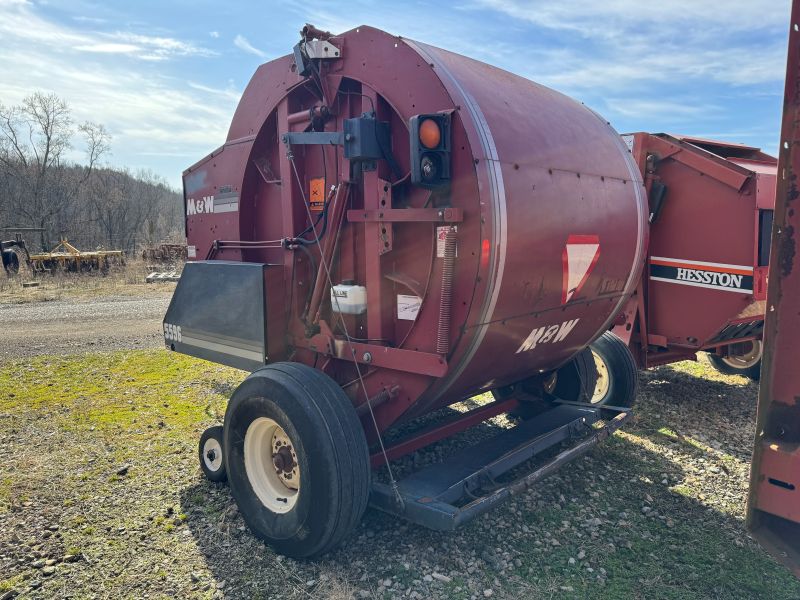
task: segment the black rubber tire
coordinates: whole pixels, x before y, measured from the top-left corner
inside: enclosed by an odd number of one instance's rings
[[[220,452],[223,447],[223,426],[215,426],[209,428],[204,431],[200,438],[198,446],[198,455],[201,470],[206,478],[211,481],[217,483],[226,481],[227,475],[224,458],[224,450],[222,453],[222,462],[215,471],[206,459],[205,452],[206,442],[211,439],[215,440],[219,444]],[[215,457],[207,457],[212,460]]]
[[[3,266],[7,274],[12,275],[18,273],[19,269],[19,261],[18,256],[15,252],[11,251],[4,251],[2,254],[2,260]]]
[[[594,360],[590,350],[586,348],[579,353],[571,360],[556,371],[556,380],[555,385],[549,395],[541,390],[542,383],[537,379],[534,385],[540,390],[532,394],[542,394],[547,397],[576,402],[588,402],[594,389],[597,377]],[[546,405],[539,402],[520,402],[519,406],[508,414],[512,419],[527,420],[538,416],[546,409]],[[496,401],[501,401],[509,397],[516,391],[518,386],[525,390],[529,380],[525,380],[514,384],[495,389],[490,392]]]
[[[630,407],[635,403],[638,391],[638,369],[634,358],[627,344],[611,331],[606,331],[603,335],[590,345],[590,350],[602,360],[608,372],[608,386],[602,398],[592,398],[591,405],[598,406],[607,405],[611,406]]]
[[[590,349],[586,348],[580,352],[569,362],[557,370],[556,383],[551,394],[560,399],[575,402],[588,402],[592,395],[596,384],[597,376],[594,360]]]
[[[12,247],[3,252],[3,265],[7,274],[10,275],[29,275],[29,270],[28,263],[24,254],[23,251],[18,248]]]
[[[254,534],[268,543],[279,553],[296,558],[307,558],[325,553],[343,541],[359,523],[367,506],[371,482],[368,448],[363,429],[349,398],[332,379],[320,371],[298,363],[283,362],[265,366],[246,378],[233,394],[226,410],[223,444],[230,488],[245,521]],[[286,513],[273,512],[258,499],[247,476],[244,458],[244,437],[251,422],[260,417],[267,417],[278,423],[292,441],[296,451],[301,483],[295,505]]]
[[[760,380],[761,366],[761,357],[756,364],[746,367],[736,367],[725,362],[721,356],[713,352],[707,354],[710,363],[719,373],[730,375],[738,375],[746,377],[756,382]]]

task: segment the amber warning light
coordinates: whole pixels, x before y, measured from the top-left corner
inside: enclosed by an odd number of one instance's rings
[[[424,146],[429,149],[435,149],[439,146],[441,139],[441,131],[438,124],[432,119],[426,119],[420,124],[419,131],[419,139]]]
[[[438,188],[449,185],[450,179],[450,131],[451,117],[447,112],[412,116],[409,123],[411,160],[411,180],[412,184],[431,189]]]

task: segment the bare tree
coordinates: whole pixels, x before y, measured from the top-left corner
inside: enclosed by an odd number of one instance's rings
[[[74,126],[68,105],[56,95],[36,92],[24,99],[20,105],[10,107],[0,106],[0,161],[8,181],[4,187],[16,189],[6,199],[6,211],[21,220],[20,225],[42,227],[41,243],[44,247],[54,233],[53,224],[62,220],[77,195],[86,183],[102,156],[109,151],[109,135],[103,126],[88,122]],[[72,140],[77,136],[83,137],[87,161],[77,178],[72,169],[66,169],[66,154],[72,147]]]
[[[103,126],[89,122],[77,125],[72,120],[68,105],[54,94],[35,92],[17,106],[0,106],[0,224],[44,228],[40,242],[45,248],[55,243],[57,235],[64,235],[86,247],[102,246],[133,251],[137,241],[153,242],[170,237],[180,240],[183,236],[183,216],[181,196],[160,177],[149,171],[140,171],[134,174],[126,169],[113,169],[100,164],[109,151],[109,135]],[[77,149],[72,144],[80,146],[86,153],[81,165],[76,162]]]

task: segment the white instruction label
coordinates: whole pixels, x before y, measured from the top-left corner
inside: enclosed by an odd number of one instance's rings
[[[194,245],[188,245],[187,248],[187,254],[188,258],[196,258],[196,246]]]
[[[445,247],[446,233],[450,230],[451,226],[447,225],[448,226],[442,226],[436,227],[436,254],[437,258],[444,258]],[[457,226],[453,226],[452,225],[453,229],[457,231]],[[457,255],[457,247],[456,249],[456,257]]]
[[[397,297],[397,316],[398,320],[415,320],[420,309],[422,299],[418,296],[398,294]]]

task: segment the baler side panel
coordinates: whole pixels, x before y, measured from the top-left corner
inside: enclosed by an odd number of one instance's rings
[[[737,159],[726,160],[706,150],[664,135],[639,135],[637,141],[642,144],[641,156],[655,155],[652,177],[666,186],[666,196],[657,218],[651,227],[648,271],[647,324],[651,339],[663,339],[666,346],[675,349],[683,348],[687,354],[706,347],[732,324],[761,318],[763,314],[763,280],[758,269],[758,217],[757,200],[775,179],[775,165],[760,161],[759,173],[743,170],[744,161]]]
[[[419,44],[455,97],[471,137],[479,175],[486,178],[483,218],[487,224],[485,236],[491,240],[488,298],[495,298],[472,311],[465,327],[472,339],[482,341],[480,350],[451,357],[452,379],[460,378],[459,387],[449,387],[447,378],[433,388],[458,396],[512,382],[521,373],[557,367],[605,329],[637,285],[646,245],[646,202],[641,177],[628,152],[606,121],[566,96],[512,74],[443,50]],[[587,253],[600,251],[586,262],[585,279],[568,285],[566,251],[573,242]],[[564,301],[565,287],[576,287],[581,287]],[[525,343],[536,338],[539,330],[545,343]],[[469,106],[474,116],[467,119]]]

